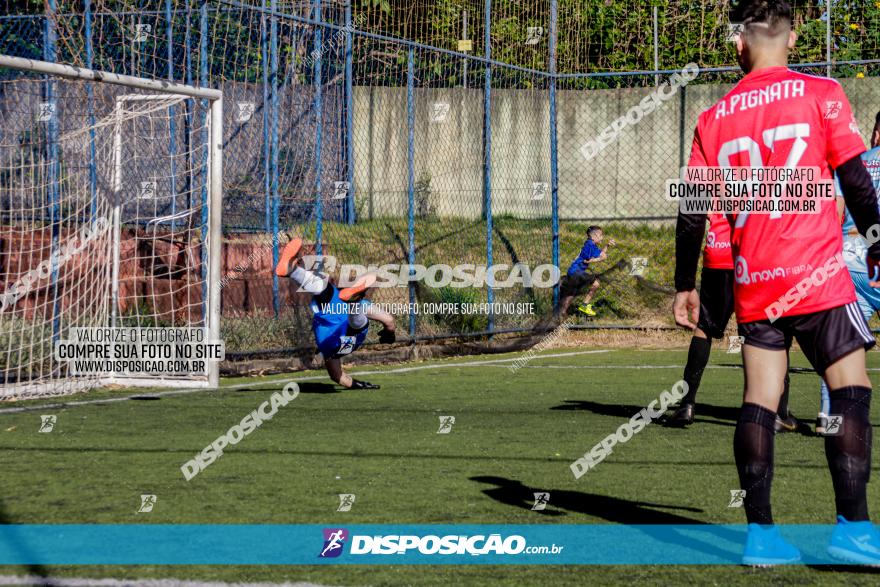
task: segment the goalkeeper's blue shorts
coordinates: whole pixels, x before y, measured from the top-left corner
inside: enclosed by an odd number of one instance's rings
[[[333,288],[333,294],[331,300],[326,303],[311,302],[311,308],[313,312],[313,332],[318,349],[325,358],[338,358],[351,354],[363,344],[368,334],[368,325],[358,331],[349,324],[351,310],[350,305],[339,298],[339,290],[332,283],[327,286]],[[370,303],[363,299],[360,303],[362,307]]]

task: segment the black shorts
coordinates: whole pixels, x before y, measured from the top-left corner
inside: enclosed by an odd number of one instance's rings
[[[790,346],[793,338],[797,340],[801,348],[816,371],[821,377],[827,368],[845,356],[861,348],[867,350],[874,346],[876,342],[856,302],[815,313],[781,318],[772,323],[768,320],[739,324],[739,334],[745,338],[744,344],[768,350],[787,350]]]
[[[726,329],[734,310],[734,298],[733,294],[734,270],[704,268],[701,275],[700,296],[700,310],[698,324],[698,328],[704,332],[709,338],[719,339],[723,338]]]
[[[591,286],[597,279],[596,275],[587,272],[583,272],[572,275],[567,274],[563,277],[560,286],[560,293],[561,297],[577,296]]]

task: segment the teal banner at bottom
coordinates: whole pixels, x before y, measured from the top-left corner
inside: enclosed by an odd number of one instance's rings
[[[0,565],[266,565],[360,564],[365,565],[410,564],[625,565],[718,565],[741,564],[747,529],[745,525],[328,525],[0,525]],[[783,538],[801,550],[803,564],[840,564],[825,553],[835,526],[814,525],[779,526]]]

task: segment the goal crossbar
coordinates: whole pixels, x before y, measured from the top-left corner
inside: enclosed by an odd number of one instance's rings
[[[155,80],[100,71],[67,65],[5,55],[0,55],[0,67],[32,72],[72,79],[100,82],[140,89],[155,91],[163,91],[194,98],[201,98],[211,100],[222,100],[222,91],[210,88],[201,88],[169,81]]]

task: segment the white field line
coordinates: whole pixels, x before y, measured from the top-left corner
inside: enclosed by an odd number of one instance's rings
[[[0,585],[7,586],[74,587],[323,587],[312,583],[299,582],[295,583],[250,583],[209,582],[187,580],[169,579],[134,579],[130,580],[114,579],[51,578],[32,575],[28,576],[22,576],[0,575]]]
[[[603,370],[616,369],[632,370],[673,369],[682,369],[685,367],[679,363],[672,365],[576,365],[525,365],[522,369],[599,369]],[[707,365],[704,369],[708,370],[719,369],[717,370],[730,369],[734,369],[741,370],[743,365]],[[866,372],[880,372],[880,368],[867,368]]]
[[[685,367],[681,364],[673,365],[524,365],[521,369],[599,369],[603,370],[614,369],[637,370],[668,369],[682,369]],[[708,365],[704,369],[741,369],[741,365]],[[503,366],[501,365],[489,365],[492,366]]]
[[[328,379],[326,374],[312,376],[283,378],[240,383],[231,383],[215,388],[198,388],[156,392],[137,393],[125,396],[91,400],[84,400],[0,409],[0,414],[66,408],[81,405],[106,404],[127,401],[133,398],[150,397],[164,397],[231,389],[244,389],[256,387],[270,386],[274,383],[300,382]],[[450,363],[442,363],[382,370],[360,371],[352,372],[351,375],[387,375],[427,370],[482,366],[513,362],[519,360],[519,356],[510,358]],[[594,354],[599,354],[613,352],[609,350],[593,350],[541,355],[534,356],[532,360],[538,360],[548,358],[558,358]]]

